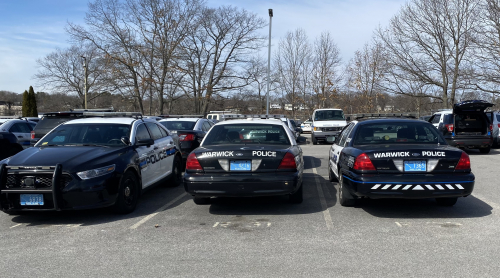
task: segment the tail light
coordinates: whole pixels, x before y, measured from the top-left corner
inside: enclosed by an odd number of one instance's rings
[[[500,124],[498,124],[499,129],[500,128]]]
[[[492,131],[493,131],[493,124],[490,124],[489,126],[489,130]]]
[[[179,141],[192,141],[196,140],[193,138],[195,138],[194,134],[184,134],[180,133],[182,134],[178,134],[179,138]]]
[[[460,159],[455,168],[455,170],[470,170],[470,160],[468,155],[464,152],[462,152]]]
[[[445,124],[445,126],[448,131],[449,132],[453,132],[454,126],[453,124]]]
[[[376,169],[373,164],[369,157],[364,153],[361,154],[356,157],[353,167],[354,170],[372,170],[370,171],[376,170]]]
[[[203,169],[200,164],[197,158],[195,153],[190,153],[188,157],[186,163],[186,170],[203,170]]]
[[[281,162],[278,168],[279,169],[296,169],[297,167],[295,159],[295,156],[291,153],[287,152]]]
[[[31,138],[31,139],[35,139],[35,132],[33,131],[30,132]]]

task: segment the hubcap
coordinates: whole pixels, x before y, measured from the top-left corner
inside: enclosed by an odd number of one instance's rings
[[[131,192],[130,188],[128,187],[126,187],[124,191],[124,193],[125,197],[129,197]]]

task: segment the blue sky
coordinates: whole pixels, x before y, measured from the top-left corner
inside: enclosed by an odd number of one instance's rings
[[[69,43],[65,28],[67,22],[82,23],[87,9],[88,0],[0,0],[0,89],[20,93],[28,89],[31,84],[37,92],[44,89],[38,87],[33,77],[37,70],[36,60],[42,58],[56,49],[67,47]],[[274,50],[279,40],[288,31],[292,31],[298,28],[304,29],[312,42],[322,31],[330,31],[340,49],[344,62],[348,61],[356,50],[360,50],[364,44],[370,41],[374,30],[379,25],[386,26],[391,18],[407,0],[249,0],[208,0],[207,5],[215,7],[222,5],[231,5],[243,8],[258,14],[268,20],[268,9],[272,7],[274,14],[272,28],[272,46]],[[268,34],[267,27],[262,33]]]

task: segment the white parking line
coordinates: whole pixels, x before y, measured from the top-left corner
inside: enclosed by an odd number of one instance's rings
[[[146,216],[138,222],[129,228],[132,229],[137,229],[138,227],[146,222],[155,216],[159,213],[163,211],[185,196],[188,194],[185,191],[184,193],[180,195],[173,200],[156,210],[155,212],[150,214]]]
[[[17,224],[15,225],[10,227],[10,229],[17,227],[23,224]]]
[[[323,212],[323,214],[326,224],[328,230],[333,229],[333,224],[329,210],[325,199],[323,190],[321,185],[321,181],[319,179],[317,175],[317,170],[314,164],[314,161],[311,160],[311,161],[313,168],[313,172],[315,175],[315,181],[317,186],[317,190],[319,195],[321,205]]]

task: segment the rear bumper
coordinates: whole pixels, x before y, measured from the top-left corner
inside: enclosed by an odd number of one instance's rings
[[[344,174],[344,185],[351,193],[358,197],[381,198],[407,198],[411,199],[428,198],[453,197],[464,197],[469,195],[473,192],[475,176],[470,172],[469,174],[463,174],[440,176],[433,175],[409,176],[405,176],[401,175],[392,177],[384,177],[379,175],[376,177],[349,177]]]
[[[235,174],[189,173],[185,173],[184,178],[184,185],[186,192],[194,196],[219,197],[243,197],[264,196],[285,195],[293,193],[297,190],[302,183],[302,172],[285,172],[279,173],[273,172],[271,173]]]
[[[463,148],[465,147],[473,149],[478,148],[487,148],[492,146],[493,142],[493,138],[490,136],[483,136],[479,137],[471,137],[467,138],[453,137],[445,137],[446,140],[448,144],[455,147],[459,147]]]

